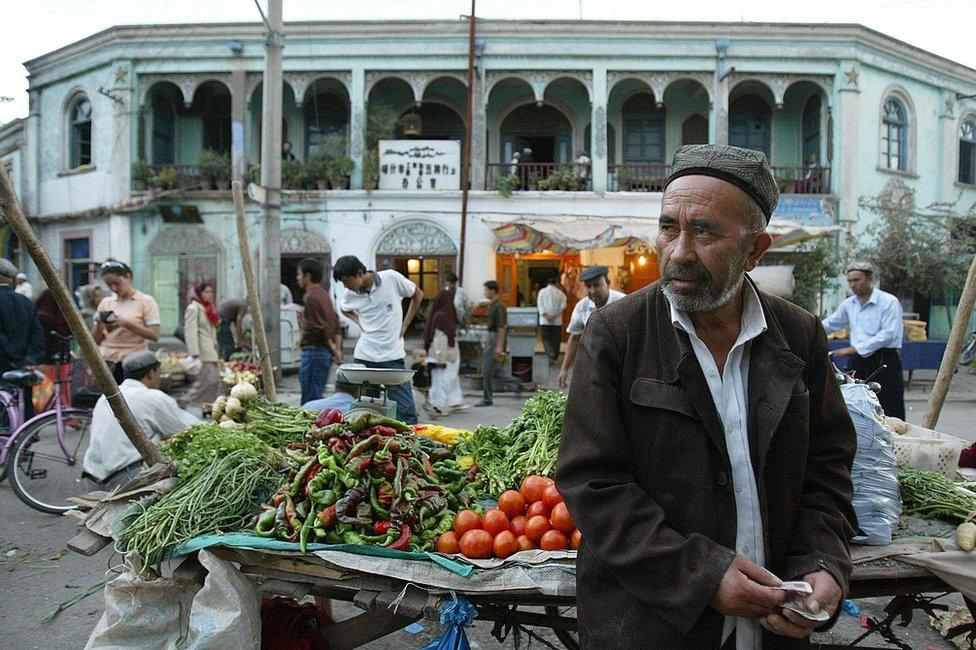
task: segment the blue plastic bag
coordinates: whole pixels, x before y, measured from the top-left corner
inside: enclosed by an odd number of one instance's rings
[[[445,602],[442,607],[440,615],[440,624],[447,627],[442,635],[423,648],[423,650],[470,650],[470,645],[463,628],[471,625],[477,614],[472,603],[462,597],[456,597],[451,601]]]

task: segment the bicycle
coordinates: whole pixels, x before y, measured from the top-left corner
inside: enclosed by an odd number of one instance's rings
[[[961,352],[959,364],[964,366],[970,364],[976,356],[976,330],[970,333],[970,334],[965,346]]]
[[[67,343],[72,339],[52,332],[63,344],[61,351],[54,355],[55,375],[53,395],[42,412],[25,421],[25,400],[29,399],[28,390],[43,379],[35,370],[13,370],[1,374],[2,382],[13,389],[0,386],[0,407],[6,412],[9,429],[0,433],[0,481],[9,476],[12,489],[19,498],[30,507],[43,512],[56,514],[77,508],[66,501],[67,497],[75,496],[85,491],[86,486],[82,477],[81,463],[88,446],[92,416],[90,410],[64,406],[62,402],[63,386],[71,382],[62,378],[62,367],[70,364],[71,358]]]

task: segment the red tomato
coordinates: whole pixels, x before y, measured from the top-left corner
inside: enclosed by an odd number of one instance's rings
[[[528,538],[535,543],[539,542],[545,532],[549,531],[551,527],[549,519],[541,515],[537,515],[527,519],[525,533]]]
[[[437,552],[447,554],[455,554],[459,552],[459,545],[458,538],[455,532],[451,531],[447,531],[439,537],[436,543],[436,548]]]
[[[466,509],[458,512],[455,518],[453,529],[459,538],[463,536],[468,531],[481,528],[481,519],[479,515],[472,510]]]
[[[568,535],[576,528],[575,523],[566,507],[565,503],[558,503],[553,509],[550,515],[550,520],[554,528]]]
[[[521,493],[527,503],[531,504],[541,500],[546,486],[547,479],[540,476],[532,475],[523,480],[521,487]]]
[[[482,519],[482,528],[494,537],[500,533],[509,529],[509,519],[503,511],[497,509],[487,510]]]
[[[477,559],[483,559],[491,556],[493,547],[493,540],[491,535],[486,531],[479,529],[473,529],[466,532],[460,539],[459,547],[462,554],[467,557]]]
[[[518,544],[515,536],[509,530],[505,530],[496,535],[493,541],[493,548],[495,557],[503,559],[511,555],[518,550]]]
[[[548,530],[542,537],[540,543],[540,548],[544,550],[550,551],[565,550],[568,545],[568,541],[566,535],[557,530]]]
[[[544,502],[540,500],[533,503],[529,506],[526,512],[526,517],[530,518],[537,515],[548,517],[550,513],[550,509],[546,506]]]
[[[525,516],[518,516],[510,520],[510,529],[513,534],[517,537],[521,536],[525,534],[525,527],[527,519]]]
[[[517,537],[517,543],[519,551],[527,550],[531,550],[535,549],[535,545],[526,535],[522,535]]]
[[[577,529],[573,531],[571,538],[571,547],[574,549],[579,549],[581,541],[581,532]]]
[[[510,519],[525,514],[526,502],[524,498],[520,492],[515,490],[509,490],[501,494],[498,500],[498,509],[505,513]]]
[[[555,485],[555,480],[549,477],[542,477],[545,482],[547,486],[550,485]]]
[[[563,502],[563,498],[554,484],[546,488],[543,495],[543,501],[547,508],[552,509],[559,503]]]

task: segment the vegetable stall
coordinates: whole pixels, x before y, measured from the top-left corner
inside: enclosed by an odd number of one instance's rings
[[[256,593],[350,601],[364,611],[358,617],[321,626],[316,632],[332,648],[353,648],[427,617],[459,625],[473,617],[496,622],[496,638],[535,627],[550,628],[566,647],[576,648],[575,553],[582,539],[552,479],[567,396],[555,391],[542,391],[527,401],[521,413],[507,427],[480,427],[468,432],[435,425],[408,425],[367,411],[347,417],[330,408],[318,414],[268,401],[248,386],[238,385],[212,406],[212,423],[194,425],[159,446],[163,455],[175,465],[175,476],[152,467],[113,496],[80,500],[91,507],[84,532],[68,544],[71,549],[89,555],[111,540],[126,562],[125,589],[162,580],[215,581],[222,571],[239,577],[254,591],[229,602],[223,614],[240,616]],[[930,555],[932,541],[906,538],[885,546],[856,546],[852,597],[893,595],[890,620],[873,622],[873,630],[890,639],[897,615],[936,606],[922,593],[955,590],[950,579],[913,559]],[[905,512],[945,519],[949,532],[976,510],[976,492],[941,475],[903,468],[901,476]],[[139,622],[108,608],[93,637]],[[970,523],[959,531],[960,548],[974,538]],[[106,588],[106,602],[111,603],[112,581]]]

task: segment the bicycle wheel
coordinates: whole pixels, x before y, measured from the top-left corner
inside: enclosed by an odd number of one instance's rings
[[[59,442],[57,415],[52,412],[18,434],[7,460],[7,470],[13,490],[21,500],[34,509],[49,513],[60,513],[76,508],[65,499],[87,492],[87,487],[82,476],[82,462],[89,443],[91,419],[90,412],[62,414],[63,432]]]

